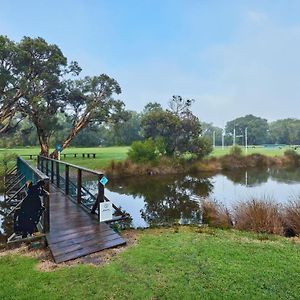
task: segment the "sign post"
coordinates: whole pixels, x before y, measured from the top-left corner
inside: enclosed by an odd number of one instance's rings
[[[56,149],[58,153],[58,160],[60,160],[60,155],[62,150],[62,146],[60,145],[56,145]]]

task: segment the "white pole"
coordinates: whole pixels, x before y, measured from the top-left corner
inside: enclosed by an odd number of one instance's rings
[[[222,150],[224,150],[224,141],[225,131],[223,128],[222,133]]]
[[[234,146],[236,142],[235,143],[236,135],[236,131],[234,126],[233,135],[233,146]]]
[[[246,156],[247,154],[248,145],[247,136],[247,126],[245,129],[245,144]]]
[[[215,131],[213,131],[213,148],[215,148]]]

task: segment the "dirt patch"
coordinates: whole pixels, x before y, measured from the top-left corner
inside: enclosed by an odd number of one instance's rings
[[[128,248],[136,244],[140,233],[136,230],[126,230],[120,233],[126,242],[126,245],[104,250],[99,252],[60,264],[56,264],[53,259],[50,251],[48,247],[41,249],[34,249],[23,243],[20,247],[13,249],[5,250],[0,252],[0,256],[13,255],[17,255],[29,257],[32,257],[38,260],[37,269],[41,271],[51,271],[65,267],[70,267],[81,264],[85,264],[95,266],[103,266],[120,253],[124,251]]]

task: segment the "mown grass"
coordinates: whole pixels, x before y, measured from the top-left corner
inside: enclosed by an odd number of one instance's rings
[[[61,159],[71,163],[76,164],[92,169],[100,169],[105,167],[113,160],[117,161],[121,161],[126,159],[129,147],[124,146],[122,147],[107,147],[99,148],[101,147],[87,148],[68,148],[62,152],[68,154],[72,154],[76,153],[79,154],[76,159],[72,156],[68,156],[64,159],[62,155]],[[27,148],[20,148],[0,149],[0,160],[4,153],[15,153],[19,155],[37,155],[41,150],[37,147],[29,147]],[[96,153],[96,158],[94,159],[82,158],[81,153]],[[24,157],[28,159],[30,157]]]
[[[146,230],[141,234],[138,244],[126,250],[108,264],[102,267],[83,265],[62,268],[51,272],[44,272],[37,269],[37,261],[32,258],[15,256],[6,256],[0,257],[0,299],[7,299],[295,299],[299,297],[300,288],[299,257],[300,244],[287,239],[274,236],[265,236],[228,230],[206,229],[187,227],[178,228]]]
[[[275,148],[258,146],[252,147],[254,146],[249,146],[247,153],[248,155],[252,154],[257,153],[268,156],[280,156],[284,155],[284,152],[289,149],[294,149],[294,147],[284,146],[286,147],[273,147]],[[230,146],[224,147],[224,150],[223,148],[218,146],[219,147],[215,147],[213,151],[209,156],[220,157],[230,153]],[[244,156],[246,153],[245,148],[241,146]],[[300,149],[298,148],[296,150],[300,155]]]

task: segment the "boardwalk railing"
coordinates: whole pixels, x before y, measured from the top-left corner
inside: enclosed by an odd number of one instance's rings
[[[5,203],[11,207],[6,215],[7,216],[12,215],[20,206],[23,200],[26,195],[26,187],[25,183],[30,180],[34,184],[41,180],[44,182],[44,188],[45,192],[42,201],[45,209],[43,214],[38,225],[38,229],[42,232],[45,233],[49,232],[50,228],[50,217],[49,213],[50,209],[49,204],[49,178],[35,167],[31,165],[21,157],[17,157],[17,163],[15,167],[11,171],[7,172],[5,180]],[[12,177],[9,175],[14,175]]]
[[[80,205],[87,209],[90,213],[98,215],[98,219],[100,222],[100,203],[103,202],[109,201],[104,194],[104,187],[100,181],[105,174],[96,171],[47,157],[41,156],[37,156],[37,163],[38,169],[49,177],[51,182],[59,188],[64,191],[65,194],[69,196]],[[112,205],[118,215],[122,215],[122,211],[112,203]],[[97,190],[95,193],[95,186],[90,184],[90,182],[97,182]]]

